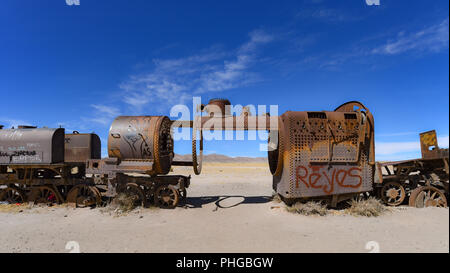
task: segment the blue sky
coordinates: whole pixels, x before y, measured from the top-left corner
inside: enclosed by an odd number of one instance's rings
[[[64,0],[5,0],[0,10],[0,89],[3,105],[0,109],[0,124],[7,126],[22,124],[55,127],[62,125],[68,130],[95,132],[101,136],[104,155],[109,126],[116,115],[168,115],[172,106],[181,103],[191,105],[192,96],[201,96],[204,102],[215,97],[226,97],[234,104],[277,104],[280,114],[288,110],[331,110],[348,100],[360,100],[371,110],[375,118],[377,160],[395,160],[420,157],[418,132],[437,129],[441,147],[449,147],[449,10],[448,1],[417,1],[381,0],[379,6],[367,6],[364,0],[342,1],[311,0],[307,1],[156,1],[80,0],[80,6],[68,6]],[[260,141],[212,141],[205,144],[206,151],[238,156],[265,156],[259,149]],[[190,144],[184,140],[175,145],[177,153],[189,153]]]

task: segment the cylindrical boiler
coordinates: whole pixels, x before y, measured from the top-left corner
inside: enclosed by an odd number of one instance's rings
[[[153,169],[155,174],[167,174],[170,170],[174,154],[173,147],[173,140],[171,134],[171,120],[166,116],[119,116],[113,122],[110,129],[108,139],[108,153],[109,157],[114,157],[123,160],[153,160]]]
[[[26,128],[22,126],[17,129],[4,129],[0,130],[0,165],[17,164],[52,164],[64,162],[64,136],[65,130],[62,128],[53,129],[49,128]]]

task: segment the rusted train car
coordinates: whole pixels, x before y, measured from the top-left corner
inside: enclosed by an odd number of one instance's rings
[[[224,99],[213,99],[206,105],[199,105],[200,114],[188,121],[173,121],[165,116],[119,116],[113,121],[108,134],[108,157],[100,158],[101,145],[99,137],[95,134],[65,133],[63,128],[52,129],[21,126],[16,129],[0,129],[0,201],[17,202],[28,201],[50,203],[68,202],[77,206],[98,205],[104,200],[123,192],[133,195],[136,205],[145,205],[150,202],[164,208],[174,208],[185,198],[191,176],[169,174],[172,166],[192,166],[195,174],[201,174],[203,147],[203,130],[264,130],[269,132],[268,151],[268,164],[273,177],[273,189],[288,204],[301,200],[325,200],[330,206],[365,193],[374,192],[390,205],[399,205],[409,196],[409,203],[414,206],[446,206],[448,195],[448,149],[438,149],[435,131],[421,133],[422,159],[396,162],[375,163],[374,119],[369,109],[359,102],[353,101],[344,104],[332,111],[289,111],[279,116],[262,115],[254,116],[244,107],[241,116],[236,116],[230,111],[231,103]],[[171,130],[179,125],[192,128],[192,161],[180,162],[174,160],[174,142]]]
[[[7,201],[11,203],[19,203],[29,201],[40,203],[61,203],[79,187],[92,185],[92,181],[85,178],[86,160],[94,158],[100,158],[100,138],[94,134],[80,134],[76,131],[72,134],[65,134],[64,128],[37,128],[33,126],[20,126],[16,129],[0,129],[0,183],[3,187],[0,192],[0,201]]]
[[[279,117],[278,148],[268,154],[270,169],[273,175],[273,188],[288,204],[300,199],[318,199],[327,201],[330,206],[336,206],[338,202],[354,197],[364,192],[372,191],[375,164],[374,141],[374,119],[369,110],[362,104],[358,102],[349,102],[340,106],[333,111],[323,111],[287,112]]]
[[[431,130],[420,134],[421,158],[408,160],[384,162],[377,162],[377,169],[374,183],[376,195],[388,205],[393,206],[397,206],[403,204],[408,204],[414,207],[425,207],[430,206],[445,207],[448,205],[449,189],[449,149],[439,148],[435,130]]]
[[[30,126],[20,126],[16,129],[0,129],[0,194],[0,201],[15,203],[30,201],[38,203],[58,203],[67,202],[77,206],[86,206],[99,205],[105,197],[113,197],[122,192],[133,195],[136,205],[146,205],[148,201],[153,201],[159,206],[173,209],[186,195],[186,189],[189,185],[190,177],[178,175],[165,175],[170,171],[173,157],[173,143],[170,129],[171,121],[165,116],[122,117],[117,117],[111,126],[108,142],[108,158],[101,159],[101,145],[99,137],[95,134],[81,134],[77,132],[66,134],[64,129],[38,128]]]
[[[98,205],[104,197],[113,197],[122,192],[133,193],[138,204],[145,205],[149,200],[164,208],[174,208],[185,196],[190,183],[190,176],[168,175],[171,167],[176,165],[193,166],[194,174],[200,174],[202,166],[203,139],[202,132],[211,129],[206,125],[217,122],[225,125],[218,130],[265,130],[270,132],[269,151],[269,167],[273,175],[273,188],[288,203],[301,199],[317,199],[326,200],[332,205],[372,189],[374,169],[374,129],[373,118],[369,110],[359,102],[349,102],[332,111],[289,111],[280,116],[251,116],[249,111],[243,111],[241,116],[231,115],[229,100],[213,99],[202,110],[208,112],[206,116],[199,115],[192,121],[171,121],[167,116],[119,116],[112,123],[108,136],[108,157],[100,159],[100,141],[95,134],[65,134],[64,129],[32,128],[4,129],[0,131],[0,184],[8,186],[0,192],[0,199],[15,202],[31,201],[40,202],[68,202],[79,206]],[[192,162],[174,162],[174,143],[172,137],[172,129],[177,123],[192,128]]]
[[[270,137],[268,153],[269,168],[273,176],[273,188],[283,199],[287,204],[302,200],[310,200],[315,199],[326,201],[333,207],[339,202],[373,190],[373,181],[375,168],[374,137],[374,119],[369,109],[359,102],[353,101],[344,104],[332,111],[289,111],[279,116],[264,115],[260,116],[252,116],[246,111],[242,111],[241,116],[234,116],[229,113],[230,101],[214,99],[200,109],[207,112],[206,116],[197,117],[193,125],[194,131],[193,136],[201,139],[201,133],[198,137],[195,131],[212,130],[206,124],[222,124],[221,129],[226,130],[268,130]],[[193,149],[194,169],[197,174],[201,171],[201,161],[196,163],[198,156],[197,148],[202,146],[202,142],[197,143],[197,139],[193,139]]]
[[[115,119],[110,128],[108,139],[108,158],[100,159],[91,159],[87,161],[86,174],[91,175],[96,185],[105,185],[105,196],[112,197],[122,190],[134,194],[137,203],[145,206],[148,200],[156,205],[165,208],[175,208],[181,200],[185,199],[187,189],[190,183],[190,176],[176,175],[167,175],[173,165],[174,147],[171,131],[172,122],[165,116],[120,116]]]

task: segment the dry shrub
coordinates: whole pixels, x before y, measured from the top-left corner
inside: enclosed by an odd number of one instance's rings
[[[377,217],[390,210],[384,205],[383,205],[381,201],[373,197],[369,197],[368,199],[362,200],[353,200],[349,202],[350,206],[350,207],[346,209],[346,213],[356,216]]]
[[[113,212],[117,215],[126,214],[136,208],[136,195],[124,193],[120,193],[115,197],[113,198],[109,205],[105,207],[104,212]]]
[[[272,196],[272,201],[276,202],[277,203],[281,203],[282,201],[281,196],[277,193],[273,193]]]
[[[287,207],[287,211],[300,214],[307,216],[312,215],[317,215],[324,216],[328,213],[327,206],[319,202],[311,201],[304,203],[298,202],[294,204],[290,207]]]

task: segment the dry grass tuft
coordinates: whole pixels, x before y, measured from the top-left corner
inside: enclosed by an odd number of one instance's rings
[[[362,200],[354,200],[350,201],[350,207],[346,209],[346,213],[355,216],[377,217],[383,214],[389,210],[381,201],[373,197],[369,197],[368,199]]]
[[[282,201],[281,196],[277,193],[273,193],[272,196],[272,201],[276,202],[277,203],[281,203]]]
[[[21,204],[0,204],[0,212],[3,213],[20,213],[24,211],[25,210],[29,210],[33,208],[35,206],[31,203],[23,203]]]
[[[102,212],[106,212],[113,213],[118,216],[126,214],[130,212],[136,208],[135,202],[136,200],[136,196],[131,194],[124,193],[120,193],[114,198],[113,198],[109,205],[108,205],[102,209]]]
[[[311,201],[310,201],[306,203],[297,202],[290,207],[286,207],[289,212],[301,214],[306,216],[313,215],[317,215],[324,216],[328,213],[327,206],[319,202]]]

